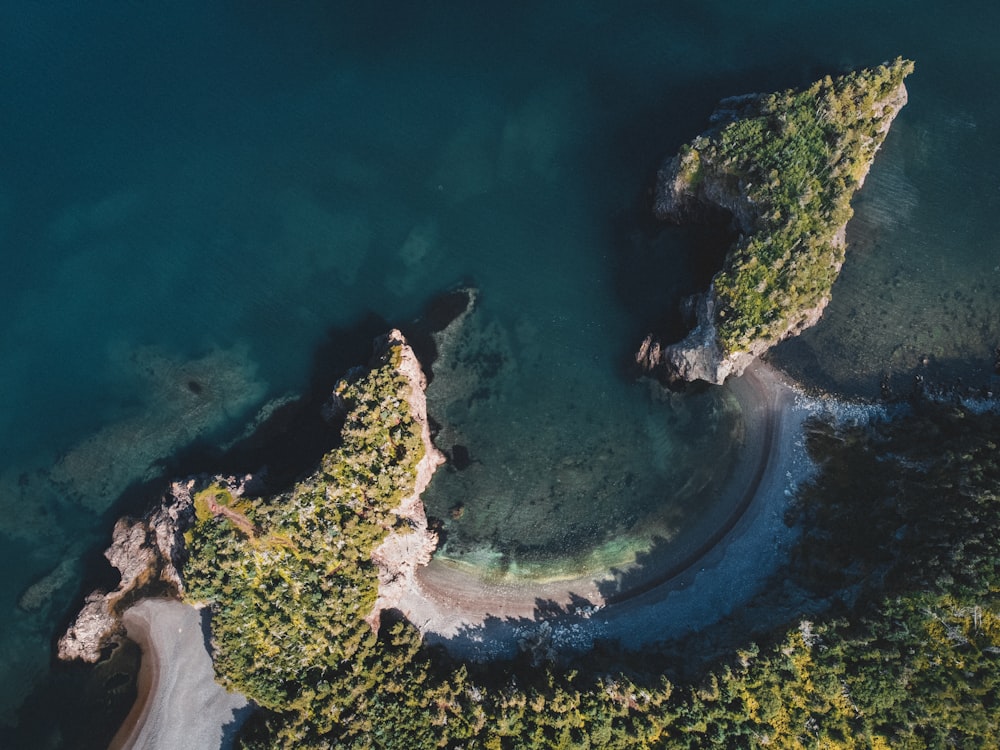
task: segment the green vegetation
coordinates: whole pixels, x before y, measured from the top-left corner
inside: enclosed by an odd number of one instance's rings
[[[411,419],[408,406],[409,384],[397,371],[399,347],[391,350],[382,364],[354,383],[341,382],[337,392],[349,407],[340,447],[325,457],[321,470],[283,497],[235,501],[230,494],[215,485],[195,495],[197,523],[188,535],[189,561],[183,569],[189,600],[212,602],[217,668],[225,683],[253,697],[260,705],[275,710],[306,709],[317,691],[326,691],[339,684],[354,692],[358,685],[355,672],[375,638],[362,618],[370,612],[378,590],[370,554],[391,529],[406,524],[390,512],[413,487],[415,468],[424,451],[418,426]]]
[[[926,403],[908,417],[883,425],[835,430],[818,424],[811,433],[810,448],[824,463],[818,479],[800,494],[795,515],[805,530],[791,564],[760,603],[786,613],[804,592],[812,602],[810,620],[794,615],[755,643],[719,627],[699,636],[704,644],[723,641],[731,657],[699,666],[696,676],[678,674],[669,653],[632,655],[604,646],[579,665],[531,667],[527,659],[478,667],[455,664],[442,654],[423,650],[415,629],[399,622],[374,635],[364,621],[376,597],[376,577],[370,553],[396,521],[390,510],[409,489],[422,446],[407,404],[407,387],[390,357],[363,378],[338,388],[349,408],[343,444],[326,457],[321,470],[286,495],[264,500],[235,500],[216,486],[202,493],[185,574],[191,599],[211,602],[218,672],[225,683],[250,695],[263,709],[243,731],[243,748],[261,748],[629,748],[779,747],[828,748],[994,747],[1000,719],[1000,516],[1000,416]],[[675,646],[675,652],[699,653],[696,641]],[[249,522],[250,532],[220,507]],[[789,599],[781,592],[790,584],[798,594]]]
[[[731,121],[680,150],[677,182],[689,190],[710,179],[747,202],[753,226],[741,228],[745,233],[730,251],[724,267],[713,281],[717,297],[716,320],[720,344],[726,352],[746,351],[755,340],[777,340],[803,321],[803,313],[819,305],[828,295],[844,258],[844,244],[836,235],[853,214],[849,203],[883,140],[895,110],[884,104],[913,70],[913,62],[897,59],[893,63],[835,78],[829,76],[802,91],[791,90],[754,99]]]

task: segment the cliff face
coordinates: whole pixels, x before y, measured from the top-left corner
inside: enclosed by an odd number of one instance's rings
[[[105,552],[105,556],[121,575],[120,584],[111,592],[95,591],[88,596],[81,611],[58,643],[58,657],[64,660],[80,659],[92,663],[99,660],[103,648],[125,636],[120,617],[124,608],[142,591],[156,590],[160,593],[177,595],[182,589],[179,573],[180,555],[183,548],[183,531],[189,525],[191,513],[190,496],[182,485],[176,484],[173,492],[143,519],[121,518],[115,524],[111,545]]]
[[[773,345],[817,323],[829,301],[831,289],[844,260],[846,225],[852,214],[850,199],[864,182],[875,155],[896,115],[908,100],[903,81],[914,65],[901,59],[893,63],[818,82],[808,89],[767,95],[754,94],[722,100],[711,118],[714,127],[681,149],[658,173],[654,210],[656,217],[675,223],[707,220],[728,214],[739,234],[720,271],[696,305],[697,325],[683,341],[665,346],[650,334],[635,357],[641,367],[668,380],[702,380],[721,384],[729,375],[738,374]]]
[[[711,286],[707,292],[699,295],[695,301],[696,325],[682,341],[664,347],[651,333],[643,341],[636,355],[636,362],[646,371],[665,376],[671,382],[700,380],[720,385],[731,375],[739,375],[761,354],[771,345],[752,347],[750,351],[726,353],[720,343],[714,315],[716,301],[714,290]]]
[[[181,572],[185,554],[184,534],[194,522],[193,494],[204,486],[215,485],[224,487],[235,497],[241,497],[253,477],[202,477],[174,482],[159,504],[139,520],[125,516],[117,521],[113,531],[111,544],[104,555],[121,576],[118,586],[110,592],[96,591],[87,596],[83,607],[65,634],[59,639],[57,651],[59,658],[65,660],[78,659],[93,663],[100,659],[102,650],[126,637],[121,617],[125,610],[139,599],[151,596],[181,598],[185,592]]]
[[[406,521],[405,531],[393,530],[371,554],[378,573],[378,598],[366,620],[377,632],[382,612],[397,606],[405,591],[412,585],[417,568],[428,563],[438,544],[437,534],[430,530],[421,496],[429,484],[437,468],[447,460],[434,445],[430,435],[425,392],[427,385],[426,377],[412,349],[398,330],[393,330],[379,346],[375,356],[377,360],[385,357],[397,346],[399,353],[398,371],[408,381],[407,399],[411,418],[419,428],[424,452],[416,467],[416,475],[412,492],[401,500],[399,506],[392,511],[396,516]]]

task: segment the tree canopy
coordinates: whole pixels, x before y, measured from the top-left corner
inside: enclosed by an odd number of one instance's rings
[[[714,278],[716,325],[720,344],[726,352],[745,351],[758,339],[779,339],[797,324],[802,315],[827,297],[844,259],[844,242],[837,236],[852,215],[851,198],[863,180],[897,110],[888,104],[915,65],[898,57],[894,62],[832,78],[828,76],[802,90],[790,90],[744,100],[719,126],[680,149],[677,172],[681,184],[692,191],[707,180],[739,195],[752,223],[731,249],[721,272]]]
[[[196,497],[198,521],[189,538],[190,559],[184,571],[190,599],[211,603],[216,667],[222,682],[249,695],[262,708],[242,732],[243,748],[615,748],[812,747],[818,748],[990,746],[1000,723],[1000,540],[993,531],[1000,526],[1000,416],[930,403],[891,423],[836,429],[818,424],[810,433],[810,448],[823,466],[818,476],[799,496],[795,517],[805,530],[790,567],[780,574],[822,603],[819,616],[785,618],[784,625],[751,641],[730,638],[728,658],[704,665],[697,678],[670,676],[669,659],[652,653],[636,656],[608,644],[580,663],[533,665],[527,660],[466,666],[421,646],[418,632],[405,621],[387,625],[374,634],[364,620],[375,600],[377,579],[370,552],[398,521],[390,510],[413,485],[412,470],[424,450],[409,414],[407,382],[395,371],[391,352],[381,366],[337,389],[349,409],[342,444],[326,456],[317,472],[280,497],[238,499],[211,486]]]

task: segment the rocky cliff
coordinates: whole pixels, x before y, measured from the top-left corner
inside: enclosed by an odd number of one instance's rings
[[[665,379],[722,383],[729,375],[742,373],[746,366],[776,343],[815,324],[821,317],[844,259],[851,197],[862,184],[894,118],[908,100],[903,80],[913,69],[913,63],[900,59],[892,63],[817,82],[807,89],[766,95],[753,94],[722,100],[711,118],[712,127],[666,162],[658,174],[654,208],[656,217],[676,223],[711,220],[728,214],[739,236],[710,287],[696,302],[697,325],[683,341],[665,346],[652,334],[643,342],[635,358],[642,368]]]
[[[228,504],[235,505],[255,481],[253,477],[201,477],[175,482],[160,503],[141,519],[121,518],[114,527],[112,543],[104,555],[121,574],[120,584],[110,592],[96,591],[89,595],[76,619],[57,644],[60,659],[97,662],[103,650],[126,637],[121,618],[127,608],[143,597],[156,596],[183,598],[186,589],[181,574],[186,557],[185,534],[195,523],[198,497],[204,496],[207,488],[226,497]],[[432,445],[425,398],[426,379],[414,352],[397,329],[377,341],[371,367],[380,368],[391,362],[394,370],[406,380],[405,397],[410,415],[420,434],[423,452],[415,467],[414,487],[392,512],[405,523],[392,525],[393,531],[370,553],[378,575],[378,597],[366,620],[377,630],[382,611],[395,607],[406,588],[411,585],[416,569],[430,560],[439,540],[429,528],[421,496],[445,456]],[[229,505],[215,507],[209,500],[207,513],[226,516],[237,522],[246,520]],[[335,393],[330,405],[331,413],[342,407]]]
[[[104,555],[121,576],[118,586],[110,592],[97,590],[87,596],[83,607],[67,631],[58,641],[58,657],[64,660],[80,659],[92,663],[100,660],[102,650],[126,637],[120,617],[128,607],[140,598],[151,596],[181,597],[184,589],[180,573],[184,555],[184,533],[194,521],[192,494],[203,485],[218,483],[224,485],[237,496],[242,495],[251,478],[215,477],[174,482],[170,490],[156,507],[140,519],[124,517],[116,521],[110,546]]]
[[[421,496],[429,484],[436,470],[446,459],[431,441],[425,393],[427,382],[423,371],[412,349],[398,330],[393,330],[377,345],[376,360],[383,358],[396,346],[400,354],[397,369],[407,380],[410,389],[406,397],[411,418],[419,426],[424,453],[417,465],[414,486],[411,493],[403,498],[393,513],[406,521],[405,531],[392,531],[371,554],[378,573],[378,596],[371,613],[365,618],[374,630],[378,629],[382,611],[396,607],[406,590],[412,586],[417,568],[428,563],[438,544],[437,534],[428,528],[428,522]]]

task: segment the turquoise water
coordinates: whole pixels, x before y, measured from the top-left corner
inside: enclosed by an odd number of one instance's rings
[[[712,237],[698,232],[658,232],[641,217],[645,193],[659,160],[702,129],[715,101],[726,95],[802,84],[822,74],[906,54],[917,61],[910,97],[858,202],[847,265],[824,322],[776,355],[792,371],[827,387],[872,394],[886,372],[903,388],[915,373],[987,383],[1000,339],[997,145],[1000,105],[987,88],[1000,71],[994,36],[1000,10],[981,3],[946,12],[938,4],[777,2],[764,9],[737,3],[511,4],[486,10],[470,4],[297,4],[174,3],[148,6],[7,2],[0,9],[0,495],[0,725],[21,724],[17,734],[0,734],[0,746],[82,746],[71,719],[43,722],[37,707],[53,696],[51,645],[97,566],[123,491],[157,475],[160,465],[197,440],[209,445],[230,440],[269,400],[305,390],[329,328],[349,328],[370,312],[399,323],[413,318],[432,295],[468,279],[481,290],[483,321],[505,330],[514,369],[493,395],[441,422],[472,433],[470,467],[435,489],[444,515],[471,482],[477,492],[498,482],[494,457],[529,450],[539,473],[561,471],[567,486],[608,485],[581,504],[590,514],[563,546],[602,545],[664,499],[656,488],[699,471],[698,453],[671,454],[703,437],[713,403],[664,404],[628,379],[628,354],[651,326],[676,324],[668,313],[710,262]],[[489,537],[490,549],[531,567],[547,544],[534,521],[496,543],[468,498],[452,551]],[[583,463],[593,450],[656,435],[647,474],[634,472],[635,452],[621,452],[607,473]],[[579,490],[554,492],[562,510],[535,515],[566,520]],[[628,472],[645,485],[643,494],[610,488]],[[31,711],[18,719],[16,706],[35,689]]]
[[[454,331],[439,341],[433,379],[427,391],[429,413],[441,424],[434,441],[452,460],[437,472],[424,496],[429,517],[442,521],[439,555],[490,580],[561,580],[628,567],[638,555],[671,543],[678,558],[716,529],[705,529],[705,518],[726,518],[740,496],[721,492],[742,446],[744,426],[737,400],[725,389],[694,389],[683,394],[666,391],[657,384],[621,377],[614,350],[601,351],[606,322],[582,309],[570,318],[571,309],[495,309],[483,300]]]

